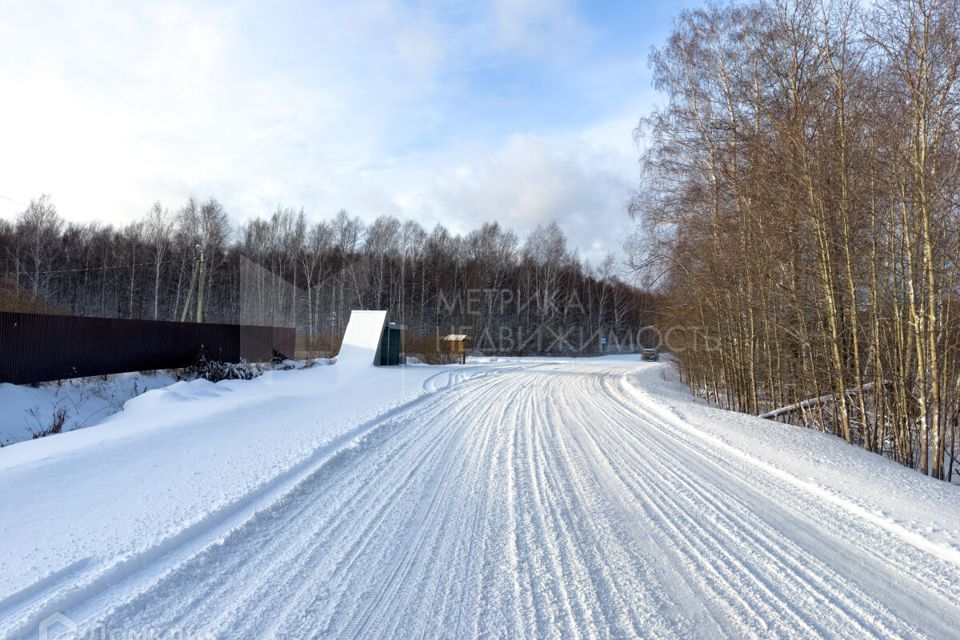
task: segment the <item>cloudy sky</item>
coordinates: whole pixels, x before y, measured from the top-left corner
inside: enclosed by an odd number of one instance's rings
[[[384,213],[417,220],[428,229],[439,222],[460,233],[494,219],[523,233],[542,221],[557,220],[584,257],[595,261],[608,251],[618,251],[629,226],[623,205],[637,178],[637,152],[630,132],[654,100],[646,58],[651,46],[662,42],[681,3],[669,1],[576,2],[572,0],[325,1],[211,2],[207,0],[148,2],[100,0],[54,3],[37,0],[0,0],[0,216],[11,218],[33,197],[49,192],[62,215],[71,220],[100,220],[121,224],[142,214],[156,199],[174,209],[190,194],[221,199],[235,221],[269,213],[278,205],[303,207],[312,218],[329,217],[342,207],[368,221]]]

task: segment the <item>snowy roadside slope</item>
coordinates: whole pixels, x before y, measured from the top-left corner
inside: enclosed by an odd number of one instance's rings
[[[51,425],[55,411],[62,410],[67,413],[62,430],[66,432],[94,425],[121,409],[125,401],[147,391],[167,386],[176,381],[168,372],[141,373],[137,372],[98,377],[81,378],[40,384],[35,386],[0,383],[0,446],[31,439],[34,434],[47,428]]]
[[[677,380],[669,363],[639,369],[624,377],[622,386],[658,420],[673,427],[678,436],[685,437],[718,459],[743,468],[751,468],[776,477],[799,491],[810,494],[874,523],[889,535],[912,542],[960,565],[960,488],[929,478],[878,455],[848,444],[836,436],[739,413],[714,408],[696,398]]]
[[[164,633],[166,637],[280,638],[333,637],[463,637],[902,638],[957,637],[960,626],[960,491],[820,434],[709,408],[663,377],[669,367],[615,357],[594,359],[545,359],[462,367],[407,369],[420,383],[399,391],[387,382],[401,370],[326,371],[254,386],[182,385],[133,404],[126,418],[144,422],[133,445],[106,425],[75,434],[101,433],[82,447],[55,436],[45,450],[17,445],[19,460],[0,455],[0,483],[24,494],[36,482],[48,495],[4,497],[0,507],[0,573],[11,588],[0,595],[0,637],[36,637],[39,622],[56,611],[72,618],[83,632]],[[351,403],[371,410],[367,419],[347,418],[330,430],[325,425]],[[372,394],[416,398],[392,409],[373,408]],[[328,392],[316,395],[319,380],[326,380]]]
[[[428,395],[321,449],[322,462],[289,476],[273,491],[248,494],[241,508],[220,518],[217,526],[182,531],[145,553],[123,558],[92,582],[88,565],[73,565],[0,603],[0,637],[36,637],[37,621],[59,610],[88,634],[98,629],[119,633],[159,631],[170,637],[273,638],[545,637],[762,638],[955,638],[960,627],[960,567],[947,540],[930,535],[935,517],[957,528],[960,510],[953,493],[931,493],[922,505],[910,505],[899,487],[910,476],[919,490],[937,484],[875,457],[847,458],[864,453],[800,428],[781,435],[797,440],[785,446],[764,433],[774,425],[705,407],[661,377],[663,366],[615,358],[522,361],[437,394]],[[868,483],[879,483],[878,494],[896,496],[886,517],[899,519],[904,531],[890,530],[869,507]],[[809,478],[822,476],[837,493],[831,500]],[[806,449],[832,461],[828,466],[800,456]]]
[[[475,368],[407,367],[402,369],[369,367],[344,370],[334,365],[301,370],[269,372],[256,380],[213,383],[203,380],[182,382],[144,394],[127,402],[124,410],[97,426],[0,448],[0,603],[24,589],[43,590],[98,572],[99,567],[150,549],[186,530],[213,523],[240,507],[245,499],[308,462],[331,445],[345,442],[366,423],[392,408],[481,373]]]

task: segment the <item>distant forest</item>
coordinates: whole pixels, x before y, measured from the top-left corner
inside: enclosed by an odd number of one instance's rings
[[[903,0],[869,1],[776,0],[714,6],[681,14],[667,43],[651,56],[656,84],[665,101],[639,128],[645,142],[644,187],[631,206],[642,226],[632,253],[635,267],[659,286],[665,323],[702,326],[705,334],[676,350],[680,369],[691,386],[720,405],[756,414],[778,410],[774,417],[830,432],[938,478],[951,479],[960,457],[960,55],[960,1]]]
[[[417,223],[383,215],[368,225],[342,210],[329,220],[311,221],[302,210],[279,208],[271,215],[234,226],[219,201],[190,199],[172,211],[157,202],[143,217],[120,228],[108,225],[65,222],[48,196],[31,201],[13,222],[0,220],[0,310],[36,311],[90,316],[296,326],[301,349],[327,354],[335,353],[352,308],[389,309],[391,320],[408,325],[408,353],[435,351],[437,334],[470,333],[474,349],[487,354],[597,353],[602,335],[613,349],[630,349],[638,329],[647,323],[651,297],[620,280],[612,256],[595,268],[584,265],[556,224],[538,227],[522,242],[515,233],[492,222],[461,237],[439,226],[427,232]]]

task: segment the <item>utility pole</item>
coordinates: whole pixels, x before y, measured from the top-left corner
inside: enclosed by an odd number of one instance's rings
[[[197,249],[199,253],[199,273],[198,294],[196,316],[196,323],[203,323],[203,309],[204,301],[205,279],[205,254],[202,246],[198,244]]]

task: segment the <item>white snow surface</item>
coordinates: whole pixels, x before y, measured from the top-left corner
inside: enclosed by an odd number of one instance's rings
[[[29,439],[50,426],[55,412],[62,410],[67,412],[62,431],[70,431],[94,425],[120,410],[126,401],[146,391],[167,386],[176,381],[170,373],[161,371],[148,373],[139,372],[71,379],[55,382],[47,382],[32,386],[0,383],[0,445],[7,445]]]
[[[960,491],[823,434],[710,408],[694,399],[669,376],[669,365],[608,356],[595,359],[499,359],[448,367],[354,368],[327,367],[270,373],[251,382],[183,383],[145,393],[103,425],[0,448],[0,638],[37,637],[38,624],[57,612],[78,623],[82,635],[105,631],[123,637],[305,638],[310,637],[957,637],[960,633]]]

